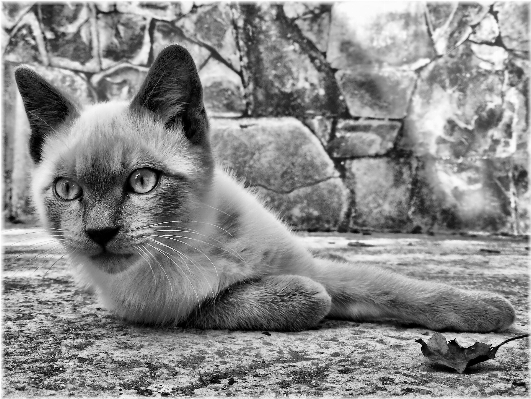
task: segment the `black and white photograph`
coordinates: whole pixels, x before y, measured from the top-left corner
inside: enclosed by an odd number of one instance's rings
[[[179,1],[3,1],[1,5],[2,83],[2,243],[1,394],[4,398],[273,397],[529,397],[529,238],[530,228],[529,149],[530,2],[506,1],[454,2],[389,1]]]

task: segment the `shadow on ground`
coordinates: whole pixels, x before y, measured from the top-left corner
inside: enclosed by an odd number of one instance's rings
[[[425,365],[416,338],[429,338],[433,331],[389,323],[380,324],[327,320],[317,329],[298,333],[205,331],[174,328],[156,329],[127,324],[115,318],[98,305],[93,295],[74,286],[63,253],[37,229],[9,229],[4,231],[4,307],[3,396],[9,397],[48,396],[257,396],[295,395],[318,396],[380,396],[408,395],[423,396],[528,396],[528,378],[529,346],[527,340],[517,340],[501,348],[496,359],[475,366],[463,375]],[[528,329],[528,242],[519,239],[407,235],[306,234],[302,238],[312,250],[319,255],[376,265],[418,278],[446,282],[462,288],[492,290],[509,298],[517,309],[518,321],[509,332],[485,334],[448,332],[443,334],[466,346],[478,341],[496,344]]]

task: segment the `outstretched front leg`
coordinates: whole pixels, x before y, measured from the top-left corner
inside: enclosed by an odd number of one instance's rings
[[[311,277],[325,286],[332,298],[332,306],[329,317],[356,320],[371,320],[394,319],[401,322],[418,324],[436,330],[451,330],[475,332],[489,332],[505,329],[515,321],[515,311],[506,299],[494,293],[460,289],[444,284],[413,279],[371,266],[354,265],[319,259]]]
[[[204,329],[261,330],[292,331],[300,331],[314,326],[327,315],[331,307],[331,299],[324,286],[306,277],[289,275],[270,276],[233,285],[224,290],[214,298],[209,299],[200,305],[186,321],[184,326]]]

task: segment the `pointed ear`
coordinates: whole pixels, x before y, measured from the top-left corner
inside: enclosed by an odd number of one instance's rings
[[[31,129],[30,142],[30,155],[35,163],[40,163],[42,155],[42,148],[47,136],[55,134],[60,125],[78,116],[79,112],[73,102],[68,99],[57,89],[32,70],[26,67],[18,67],[15,72],[15,79],[22,98]]]
[[[166,128],[171,129],[181,125],[187,138],[194,144],[207,144],[208,122],[203,102],[201,84],[194,61],[189,53],[184,47],[177,45],[172,45],[165,48],[159,55],[151,67],[145,80],[131,104],[131,111],[140,112],[147,110],[155,114],[165,124]]]

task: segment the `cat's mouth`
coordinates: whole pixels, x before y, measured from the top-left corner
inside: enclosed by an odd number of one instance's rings
[[[114,274],[119,273],[125,270],[133,263],[129,261],[134,255],[125,253],[127,254],[113,253],[105,250],[97,254],[89,257],[96,262],[99,267],[105,271],[110,274]]]

